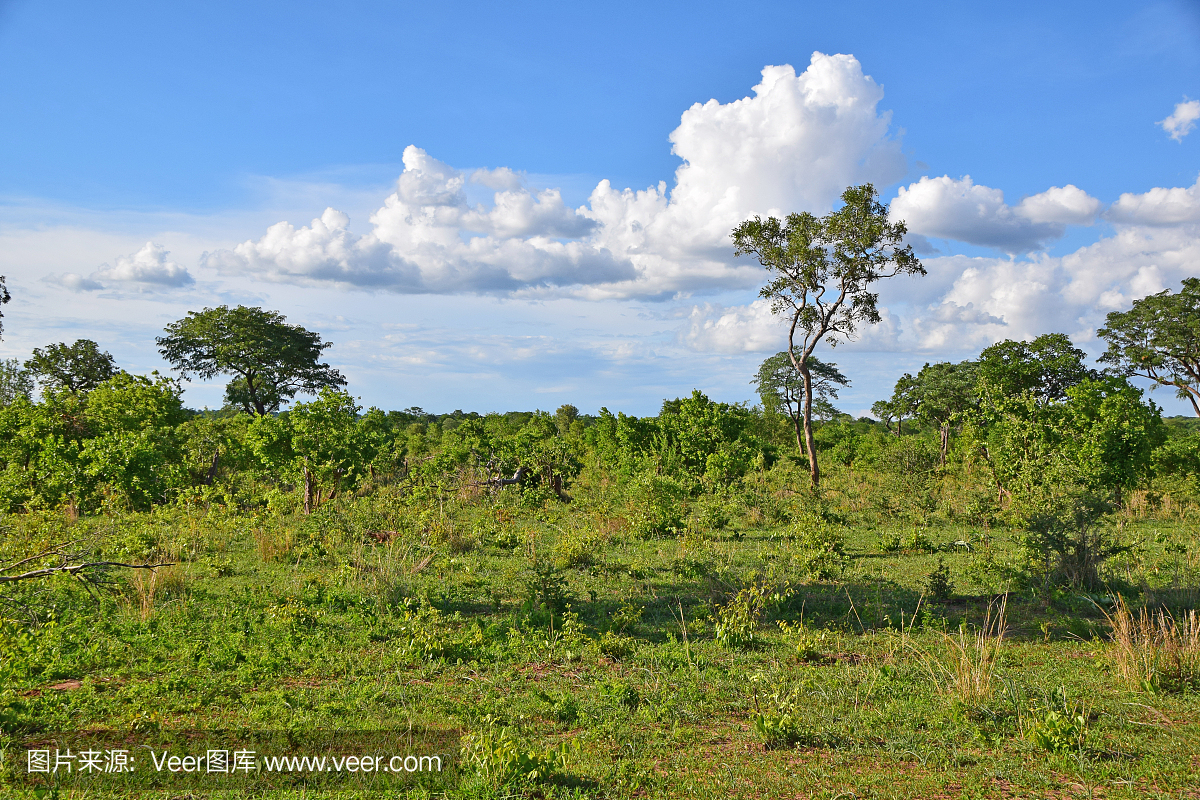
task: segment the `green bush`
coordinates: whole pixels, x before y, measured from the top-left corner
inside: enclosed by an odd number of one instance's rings
[[[554,747],[539,748],[523,743],[508,727],[497,727],[491,718],[485,718],[490,727],[466,734],[461,740],[461,755],[463,763],[472,767],[485,782],[495,788],[513,785],[532,785],[548,783],[561,776],[570,762],[571,750],[565,741]]]
[[[837,577],[842,571],[847,560],[845,552],[845,537],[843,528],[814,513],[808,513],[799,517],[790,528],[795,548],[792,554],[792,567],[807,580],[827,580]]]
[[[795,692],[776,689],[761,700],[756,690],[754,698],[755,710],[752,716],[752,727],[767,749],[786,749],[802,743],[815,744],[818,740],[814,730],[802,720],[801,713],[802,703]]]
[[[1030,711],[1026,735],[1036,745],[1052,753],[1062,753],[1081,752],[1088,732],[1087,715],[1080,707],[1067,701],[1065,689],[1060,687],[1056,697],[1048,701],[1041,706]]]
[[[669,477],[645,473],[636,477],[631,483],[627,493],[628,515],[631,532],[642,538],[672,536],[684,529],[683,501],[688,494],[679,480]]]

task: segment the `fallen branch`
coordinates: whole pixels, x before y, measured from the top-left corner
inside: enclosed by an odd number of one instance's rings
[[[162,566],[175,566],[175,561],[165,561],[161,564],[126,564],[121,561],[86,561],[82,564],[69,564],[62,566],[48,566],[41,570],[32,570],[15,575],[0,575],[0,583],[13,583],[19,581],[27,581],[31,578],[39,578],[61,572],[67,575],[76,575],[80,572],[104,566],[120,566],[130,570],[156,570]],[[16,564],[25,564],[33,559],[24,559]]]
[[[523,466],[516,470],[511,478],[503,478],[498,476],[490,479],[484,482],[475,482],[470,485],[477,486],[506,486],[519,484],[526,476],[528,472]]]

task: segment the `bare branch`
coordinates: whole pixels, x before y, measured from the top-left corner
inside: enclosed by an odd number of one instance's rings
[[[154,564],[130,564],[121,562],[101,561],[99,562],[87,562],[44,568],[14,575],[0,575],[0,584],[9,583],[61,573],[72,575],[77,575],[88,569],[107,567],[119,567],[133,569],[147,569],[151,570],[167,566],[174,566],[177,562],[165,562]]]

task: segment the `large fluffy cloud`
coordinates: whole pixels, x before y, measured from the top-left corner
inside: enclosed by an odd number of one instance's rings
[[[1027,259],[965,258],[939,259],[958,274],[951,287],[933,303],[909,314],[908,325],[912,343],[921,348],[963,347],[986,344],[1004,338],[1026,338],[1050,331],[1068,332],[1081,341],[1090,340],[1108,312],[1128,308],[1133,300],[1177,285],[1181,279],[1195,275],[1200,261],[1200,216],[1197,212],[1197,188],[1157,188],[1143,194],[1124,194],[1106,213],[1116,232],[1060,258],[1040,255]],[[951,318],[947,310],[970,308],[985,315],[969,321]]]
[[[1013,253],[1024,253],[1039,249],[1049,242],[1062,237],[1067,225],[1088,225],[1094,221],[1100,209],[1100,202],[1075,186],[1053,187],[1044,192],[1024,198],[1015,206],[1008,205],[1001,190],[973,183],[969,175],[957,180],[944,176],[936,178],[925,177],[907,187],[902,187],[890,207],[891,218],[906,222],[911,233],[933,238],[950,239],[996,248]]]
[[[1174,226],[1185,223],[1200,222],[1200,177],[1191,187],[1155,188],[1143,194],[1124,193],[1110,208],[1107,213],[1109,219],[1118,223],[1153,226]]]
[[[828,210],[846,185],[868,181],[885,184],[902,177],[906,166],[897,141],[889,135],[890,115],[877,109],[884,93],[852,56],[814,54],[807,69],[798,76],[790,65],[766,67],[753,95],[724,105],[714,100],[688,108],[670,139],[673,153],[682,159],[672,191],[663,184],[643,190],[619,190],[602,180],[582,208],[567,208],[557,190],[531,190],[510,169],[479,170],[469,174],[446,165],[414,146],[407,148],[396,190],[370,218],[371,231],[361,236],[350,232],[347,216],[331,208],[301,229],[281,221],[260,238],[208,255],[205,262],[227,274],[248,274],[274,281],[305,283],[330,282],[350,287],[404,292],[567,293],[590,298],[619,297],[665,298],[680,293],[749,285],[760,279],[760,269],[731,263],[729,231],[749,215]],[[469,203],[466,190],[468,182],[495,189],[490,205]]]
[[[120,287],[141,290],[158,290],[182,287],[193,283],[194,279],[186,268],[168,258],[169,252],[161,245],[148,242],[134,253],[117,257],[112,265],[104,264],[88,276],[70,273],[48,275],[45,280],[77,292]]]

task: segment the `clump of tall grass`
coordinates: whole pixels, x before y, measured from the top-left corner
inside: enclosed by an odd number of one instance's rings
[[[1200,689],[1200,619],[1193,608],[1177,618],[1166,610],[1150,611],[1144,608],[1134,613],[1123,598],[1119,598],[1112,613],[1104,612],[1112,629],[1113,655],[1117,672],[1131,687],[1151,693]]]
[[[290,528],[279,525],[267,524],[256,526],[253,530],[256,547],[260,560],[264,563],[275,561],[285,561],[292,551],[294,544],[294,533]]]
[[[940,692],[967,706],[980,706],[990,697],[997,682],[997,673],[1007,627],[1005,598],[997,609],[990,605],[981,627],[970,628],[964,623],[955,634],[941,634],[941,652],[921,648],[915,644],[910,644]]]
[[[133,570],[129,580],[134,595],[130,603],[135,609],[140,619],[145,623],[153,614],[157,598],[164,596],[171,597],[181,596],[187,589],[187,579],[180,565],[168,565],[153,569]]]

